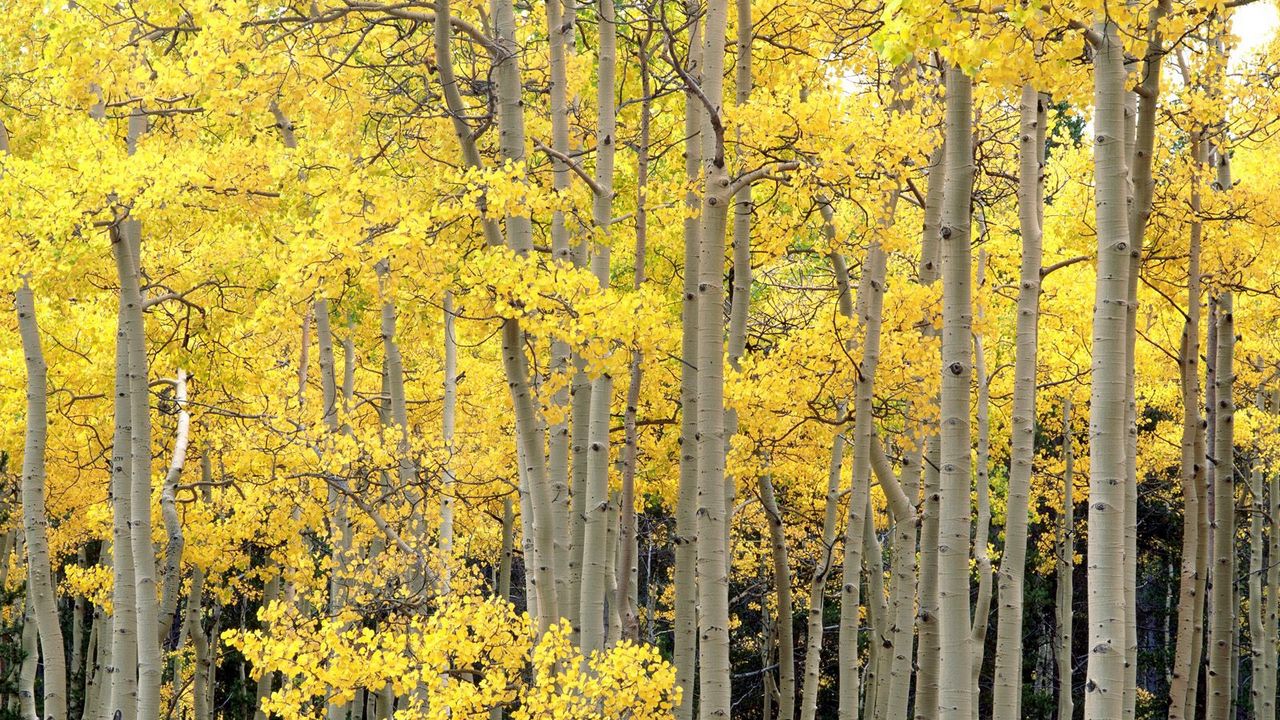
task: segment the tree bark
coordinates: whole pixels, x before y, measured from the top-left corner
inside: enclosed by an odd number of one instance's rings
[[[992,713],[998,717],[1020,717],[1022,689],[1023,623],[1023,602],[1030,484],[1035,454],[1036,404],[1036,373],[1038,350],[1038,319],[1042,262],[1042,231],[1039,213],[1039,177],[1043,171],[1044,151],[1040,129],[1045,117],[1043,100],[1030,83],[1022,87],[1020,107],[1018,209],[1022,250],[1016,324],[1014,384],[1009,475],[1004,530],[1004,551],[998,574],[999,603]]]
[[[190,416],[187,407],[187,376],[185,370],[179,368],[175,379],[174,396],[177,415],[177,423],[173,450],[160,501],[168,542],[166,553],[160,609],[160,638],[167,643],[175,620],[181,583],[181,564],[185,543],[180,520],[176,506],[176,489],[184,465],[189,439]]]
[[[673,659],[676,667],[676,682],[684,691],[676,711],[676,720],[692,720],[695,705],[698,650],[697,622],[698,580],[696,571],[698,530],[697,510],[698,494],[698,408],[699,329],[698,304],[700,200],[693,188],[699,175],[702,161],[701,143],[702,109],[693,87],[685,90],[685,175],[689,188],[685,196],[683,287],[681,314],[680,404],[681,410],[679,475],[676,513],[675,562],[675,618]],[[701,49],[699,12],[695,3],[686,4],[691,19],[689,51],[685,73],[696,83],[701,76]]]
[[[26,370],[26,426],[23,458],[21,495],[26,549],[28,598],[38,635],[43,667],[43,720],[65,720],[67,716],[67,692],[66,661],[47,533],[48,519],[45,507],[45,457],[48,428],[47,403],[48,395],[47,366],[42,349],[32,290],[24,277],[22,287],[15,293],[15,305]]]
[[[762,505],[767,518],[774,575],[773,581],[777,604],[778,668],[778,720],[793,720],[796,684],[794,659],[793,610],[790,563],[782,514],[777,503],[770,474],[766,471],[760,474],[758,484]]]
[[[1095,197],[1098,235],[1096,300],[1094,309],[1090,449],[1091,460],[1088,553],[1089,656],[1085,698],[1085,720],[1112,720],[1122,715],[1125,668],[1124,543],[1126,464],[1126,304],[1130,250],[1126,205],[1127,176],[1124,149],[1125,76],[1123,50],[1115,23],[1102,17],[1095,30],[1100,39],[1095,48]]]
[[[697,415],[698,461],[697,549],[700,711],[702,720],[729,718],[731,705],[730,657],[729,648],[728,556],[724,539],[726,533],[724,378],[724,249],[730,185],[721,126],[728,0],[710,0],[707,5],[702,53],[704,64],[700,91],[708,106],[700,127],[704,185],[702,198],[697,290],[698,334]]]
[[[946,185],[941,230],[943,250],[943,307],[940,454],[941,458],[938,559],[938,597],[940,628],[939,717],[943,720],[972,720],[975,689],[971,683],[969,544],[970,540],[970,386],[972,375],[971,341],[972,323],[970,275],[970,205],[974,167],[972,153],[972,80],[957,67],[946,72]]]
[[[1200,304],[1200,251],[1202,227],[1198,218],[1201,206],[1198,184],[1193,177],[1190,200],[1192,218],[1189,233],[1187,320],[1184,325],[1180,360],[1183,421],[1182,431],[1180,476],[1183,499],[1183,518],[1176,641],[1170,681],[1170,720],[1192,720],[1195,700],[1191,689],[1200,667],[1193,663],[1195,630],[1204,610],[1204,569],[1201,563],[1201,545],[1207,540],[1200,532],[1205,511],[1201,490],[1204,480],[1203,454],[1197,449],[1203,427],[1199,408]],[[1192,141],[1191,150],[1196,165],[1200,155],[1200,142]]]
[[[1058,546],[1056,600],[1055,605],[1057,640],[1055,649],[1058,676],[1057,699],[1057,720],[1071,720],[1074,716],[1073,683],[1073,630],[1074,616],[1073,599],[1075,518],[1074,505],[1074,459],[1071,400],[1069,396],[1063,396],[1063,420],[1062,445],[1063,469],[1062,492],[1062,524]]]
[[[1213,455],[1213,480],[1215,488],[1215,499],[1212,530],[1214,539],[1214,563],[1210,625],[1206,720],[1227,720],[1232,702],[1231,689],[1231,668],[1236,636],[1236,617],[1232,591],[1235,577],[1235,560],[1234,449],[1233,357],[1235,336],[1232,292],[1226,291],[1219,296],[1215,373],[1216,428]]]

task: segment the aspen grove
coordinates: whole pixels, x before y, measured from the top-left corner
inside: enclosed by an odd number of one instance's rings
[[[0,0],[0,720],[1145,720],[1276,720],[1280,682],[1280,12],[1269,0]]]

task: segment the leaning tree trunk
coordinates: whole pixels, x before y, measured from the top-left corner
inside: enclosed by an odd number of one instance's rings
[[[37,629],[43,668],[43,720],[65,720],[67,716],[66,658],[59,616],[47,534],[48,519],[45,508],[45,455],[47,440],[47,367],[42,350],[32,290],[24,277],[23,286],[15,293],[15,303],[27,377],[26,398],[26,425],[21,490],[26,547],[28,596]]]
[[[773,581],[777,604],[778,672],[778,720],[794,720],[795,687],[794,640],[792,626],[793,610],[790,563],[782,514],[777,503],[770,474],[766,471],[759,476],[759,489],[762,505],[767,517],[774,576]]]
[[[1130,249],[1126,205],[1127,176],[1124,149],[1124,118],[1125,84],[1124,53],[1116,25],[1105,17],[1097,25],[1098,42],[1095,48],[1095,192],[1097,239],[1097,279],[1093,326],[1092,392],[1090,406],[1090,490],[1088,548],[1088,588],[1089,652],[1085,701],[1085,720],[1116,720],[1123,712],[1125,622],[1124,549],[1126,374],[1126,304]]]
[[[875,379],[880,355],[880,340],[882,321],[884,252],[874,238],[868,249],[859,286],[857,302],[860,328],[863,339],[862,356],[855,386],[852,484],[850,493],[844,542],[838,648],[839,661],[838,682],[838,717],[842,720],[857,720],[859,693],[858,650],[860,595],[860,574],[864,550],[864,525],[872,520],[866,516],[872,468],[871,455],[873,425],[872,406]]]
[[[882,678],[883,694],[883,717],[892,720],[906,717],[911,678],[914,600],[916,592],[916,531],[918,515],[907,493],[907,477],[919,473],[923,447],[914,437],[909,440],[913,448],[903,459],[901,471],[896,476],[878,441],[872,447],[873,468],[884,492],[892,515],[893,537],[891,552],[891,575],[887,642],[882,652],[889,654],[887,677]]]
[[[941,232],[943,243],[943,303],[940,456],[941,461],[937,590],[940,626],[939,717],[943,720],[972,720],[976,689],[971,684],[970,599],[969,547],[970,543],[970,386],[972,375],[971,341],[972,321],[971,296],[970,202],[974,168],[972,150],[972,80],[958,67],[946,72],[946,183]]]

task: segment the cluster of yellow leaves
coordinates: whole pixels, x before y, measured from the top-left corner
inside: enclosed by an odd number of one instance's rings
[[[417,687],[404,717],[422,720],[453,718],[487,718],[491,708],[507,708],[516,720],[592,720],[602,717],[653,720],[670,717],[681,690],[675,687],[674,669],[653,648],[624,642],[586,659],[572,644],[568,624],[557,625],[539,638],[530,618],[506,601],[465,593],[455,593],[441,599],[439,606],[427,616],[389,617],[376,629],[351,625],[349,618],[304,619],[290,606],[279,603],[264,608],[259,617],[266,629],[259,631],[227,631],[223,638],[249,660],[257,675],[279,671],[285,683],[267,700],[267,709],[285,720],[322,717],[312,701],[328,697],[341,704],[354,700],[360,690],[375,692],[388,685],[398,694]]]

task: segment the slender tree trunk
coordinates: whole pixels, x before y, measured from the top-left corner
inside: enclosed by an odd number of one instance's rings
[[[1235,554],[1234,457],[1233,444],[1234,414],[1233,389],[1234,371],[1233,360],[1235,336],[1232,293],[1228,291],[1219,295],[1215,374],[1216,429],[1213,456],[1213,477],[1215,496],[1213,528],[1215,553],[1212,585],[1213,601],[1210,618],[1209,656],[1207,688],[1207,720],[1227,720],[1231,706],[1230,679],[1236,635],[1236,618],[1232,592],[1235,575]]]
[[[921,481],[922,506],[918,595],[917,627],[919,636],[916,665],[918,669],[914,707],[916,720],[931,720],[939,715],[939,685],[938,574],[940,447],[937,431],[928,434],[925,440],[925,459]],[[945,142],[935,150],[931,163],[924,212],[924,224],[919,267],[919,281],[922,286],[930,286],[939,280],[940,258],[940,229],[945,180]]]
[[[267,715],[263,708],[264,701],[273,691],[274,672],[265,671],[259,676],[254,689],[254,705],[255,711],[253,720],[267,720]],[[279,575],[273,575],[265,584],[263,594],[263,606],[267,607],[279,599],[281,592],[281,580]]]
[[[1263,519],[1267,509],[1264,493],[1263,470],[1261,460],[1256,456],[1250,459],[1251,468],[1249,485],[1251,506],[1250,511],[1248,588],[1248,614],[1252,678],[1251,689],[1251,705],[1254,711],[1254,716],[1260,720],[1262,714],[1263,694],[1267,689],[1266,664],[1270,660],[1263,655],[1269,630],[1263,624],[1266,601],[1263,594],[1264,569],[1263,560]],[[1260,386],[1255,393],[1255,406],[1260,414],[1265,413],[1266,391]]]
[[[1133,127],[1133,140],[1128,151],[1132,198],[1129,207],[1129,224],[1130,249],[1126,299],[1126,439],[1125,514],[1124,531],[1125,553],[1124,559],[1125,625],[1126,630],[1123,705],[1123,720],[1133,720],[1136,706],[1138,658],[1137,587],[1138,484],[1137,453],[1136,354],[1138,290],[1143,240],[1146,224],[1150,215],[1153,189],[1152,170],[1157,103],[1160,90],[1160,70],[1163,59],[1162,39],[1159,30],[1159,22],[1165,3],[1160,3],[1150,11],[1148,27],[1148,50],[1143,69],[1142,91],[1127,95],[1137,105],[1135,125],[1126,124],[1126,129]]]
[[[609,432],[613,383],[609,373],[602,373],[592,380],[591,391],[585,502],[579,508],[586,519],[584,531],[580,614],[581,630],[581,647],[585,656],[605,647],[604,624],[609,575],[606,568],[609,561],[606,538],[608,524],[614,511],[608,487],[609,455]],[[616,112],[615,89],[616,61],[616,22],[613,3],[599,3],[598,115],[595,181],[599,190],[593,198],[593,222],[601,237],[591,259],[591,267],[602,292],[608,289],[610,278],[610,254],[613,174],[616,144]]]
[[[843,436],[838,433],[833,437],[821,543],[821,553],[810,586],[803,683],[800,713],[801,720],[815,720],[820,679],[822,640],[824,633],[824,611],[826,586],[834,561],[834,555],[840,496],[840,482],[845,441]],[[844,283],[847,295],[847,279]]]
[[[577,587],[570,587],[572,535],[570,531],[569,452],[570,448],[569,397],[570,348],[563,340],[553,340],[551,344],[551,380],[558,389],[552,394],[551,403],[558,418],[548,430],[548,472],[552,498],[552,517],[556,528],[553,541],[558,597],[577,598]],[[547,0],[546,7],[552,147],[563,156],[570,155],[570,113],[567,60],[573,46],[576,21],[573,6],[560,0]],[[568,264],[572,262],[570,236],[563,211],[557,209],[551,216],[552,259]],[[553,158],[553,188],[559,193],[570,189],[570,167],[560,159]],[[574,629],[578,628],[578,602],[567,602],[563,612]]]
[[[699,198],[692,189],[700,173],[702,112],[699,99],[692,88],[686,88],[684,125],[685,137],[685,176],[690,188],[685,197],[683,284],[681,315],[680,411],[681,415],[678,495],[676,508],[674,642],[673,658],[676,668],[676,683],[683,689],[680,704],[676,709],[676,720],[690,720],[694,717],[696,669],[698,657],[697,608],[699,594],[696,567],[698,540],[697,502],[698,486],[698,415],[699,321],[697,304],[699,269]],[[688,4],[691,20],[688,61],[684,72],[696,82],[701,76],[701,49],[699,12],[695,4]]]
[[[27,593],[38,635],[43,668],[43,720],[65,720],[67,716],[67,693],[66,660],[47,535],[48,520],[45,507],[45,458],[48,425],[47,408],[47,368],[41,345],[32,291],[24,277],[23,286],[15,294],[15,304],[27,376],[26,399],[26,423],[21,490],[27,566]]]
[[[971,624],[972,657],[971,674],[975,697],[972,707],[973,720],[977,720],[979,710],[977,696],[981,671],[985,661],[986,641],[992,602],[993,587],[992,564],[989,551],[991,517],[989,459],[990,436],[989,405],[989,380],[981,334],[976,331],[973,335],[973,370],[977,393],[976,413],[977,443],[975,462],[975,494],[977,502],[973,540],[973,555],[978,583]],[[976,283],[979,288],[985,283],[985,251],[980,251]],[[980,214],[979,224],[985,236],[985,222]]]
[[[1033,86],[1027,83],[1022,89],[1020,106],[1018,207],[1022,254],[1018,295],[1010,463],[1004,530],[1004,551],[998,574],[999,603],[992,712],[995,717],[1020,717],[1022,689],[1023,623],[1023,600],[1030,484],[1035,454],[1036,404],[1036,373],[1038,349],[1038,324],[1042,255],[1042,231],[1039,213],[1039,181],[1044,161],[1043,135],[1040,130],[1045,116],[1042,99]]]
[[[866,520],[863,524],[863,567],[866,579],[866,604],[869,629],[868,648],[868,659],[864,669],[862,686],[863,692],[863,715],[874,720],[883,720],[888,690],[884,687],[888,669],[886,646],[888,633],[887,625],[888,605],[885,595],[884,580],[884,548],[879,539],[875,524],[874,509],[868,496],[865,510]]]
[[[210,700],[212,693],[213,676],[212,657],[209,639],[203,627],[203,597],[205,578],[204,570],[197,566],[192,568],[192,575],[184,619],[186,633],[191,639],[193,644],[195,665],[192,687],[194,720],[212,720],[212,711]],[[206,502],[212,498],[208,484],[212,479],[210,457],[206,453],[202,458],[202,480],[206,483],[203,494]]]
[[[778,668],[778,720],[793,720],[795,716],[794,708],[796,683],[794,658],[793,609],[790,563],[782,515],[777,503],[770,474],[766,471],[760,475],[758,483],[762,505],[767,517],[774,574],[773,581],[777,604]]]
[[[127,297],[122,288],[119,300],[116,344],[111,494],[113,516],[112,533],[113,566],[111,660],[107,666],[107,702],[102,704],[98,720],[112,720],[118,711],[122,720],[134,720],[137,716],[137,677],[138,658],[135,572],[129,525],[132,499],[131,491],[132,473],[129,351],[134,331],[133,315],[126,311]],[[127,274],[131,263],[128,240],[123,225],[113,233],[113,250],[119,272]]]
[[[1124,126],[1125,78],[1123,50],[1115,24],[1104,17],[1096,27],[1100,39],[1095,49],[1095,195],[1098,236],[1097,284],[1093,326],[1093,368],[1090,410],[1090,491],[1088,549],[1089,656],[1085,698],[1085,720],[1113,720],[1122,716],[1123,704],[1125,638],[1124,541],[1126,458],[1125,448],[1126,386],[1126,304],[1130,248],[1126,206],[1126,162],[1124,152]]]
[[[974,168],[972,153],[972,80],[957,67],[946,72],[946,185],[941,232],[943,251],[943,305],[940,455],[941,460],[937,589],[940,625],[939,717],[943,720],[972,720],[975,689],[971,683],[969,544],[970,540],[970,386],[972,374],[971,339],[972,316],[970,278],[970,200]]]
[[[1268,501],[1267,505],[1268,529],[1267,562],[1264,588],[1265,600],[1263,619],[1265,633],[1262,654],[1264,665],[1262,673],[1263,690],[1261,694],[1261,701],[1257,711],[1257,720],[1276,720],[1277,670],[1277,650],[1280,643],[1280,619],[1277,614],[1280,603],[1280,531],[1275,526],[1275,520],[1280,517],[1280,474],[1271,469],[1270,473]],[[1280,411],[1280,392],[1273,390],[1270,394],[1270,411],[1273,415]]]
[[[1206,540],[1200,533],[1204,512],[1201,492],[1204,470],[1202,455],[1197,448],[1197,439],[1203,430],[1199,406],[1200,304],[1200,248],[1202,228],[1199,220],[1200,202],[1198,184],[1193,178],[1190,199],[1192,217],[1189,244],[1187,318],[1184,328],[1180,360],[1183,420],[1180,476],[1183,498],[1183,524],[1178,603],[1178,621],[1170,683],[1170,720],[1193,720],[1195,699],[1192,689],[1199,667],[1193,662],[1196,627],[1204,612],[1203,581],[1200,547]],[[1200,144],[1193,141],[1191,149],[1195,161],[1199,160]]]
[[[155,550],[152,542],[151,501],[152,480],[151,429],[149,391],[149,372],[140,275],[141,225],[135,218],[121,222],[120,241],[116,243],[122,310],[129,324],[127,361],[128,373],[128,409],[130,421],[129,448],[131,470],[129,532],[134,568],[138,677],[137,718],[158,717],[163,666],[163,656],[160,645],[155,573]],[[146,129],[146,116],[136,109],[129,117],[130,155],[137,140]]]
[[[34,597],[29,592],[24,602],[24,612],[22,621],[21,644],[22,661],[19,668],[18,689],[20,714],[23,720],[41,720],[37,707],[35,686],[39,663],[38,632],[37,614],[34,607]]]
[[[160,501],[168,541],[162,587],[160,638],[167,643],[176,615],[181,582],[181,565],[185,542],[176,505],[177,486],[185,461],[189,438],[190,417],[187,407],[187,378],[185,370],[178,368],[174,388],[174,394],[177,416],[174,446]]]
[[[721,125],[728,0],[709,0],[705,17],[701,94],[708,104],[700,131],[705,186],[702,197],[697,294],[698,328],[698,396],[697,400],[698,472],[697,547],[700,714],[702,720],[729,718],[731,704],[728,583],[728,555],[724,539],[726,533],[724,378],[724,251],[730,184]]]
[[[883,717],[893,720],[907,717],[908,696],[910,692],[913,630],[912,621],[917,578],[916,557],[916,532],[918,517],[915,508],[907,494],[907,478],[914,474],[918,475],[923,447],[912,438],[913,449],[904,457],[900,473],[895,476],[879,442],[874,442],[872,460],[876,475],[884,491],[892,514],[893,528],[893,541],[891,553],[892,576],[889,595],[890,615],[885,653],[889,655]]]
[[[866,515],[871,474],[871,451],[873,432],[872,405],[875,379],[879,360],[884,286],[883,282],[884,252],[874,239],[868,250],[859,287],[857,303],[863,346],[862,358],[855,387],[852,480],[845,531],[839,630],[838,713],[840,720],[857,720],[859,695],[858,652],[860,594],[860,572],[864,554],[865,524],[872,521]]]
[[[620,529],[619,588],[615,601],[622,617],[624,638],[639,642],[638,611],[633,594],[637,591],[638,559],[635,498],[635,477],[638,457],[637,417],[643,366],[643,353],[638,349],[632,351],[624,419],[625,433],[623,456]],[[648,34],[640,37],[638,65],[641,78],[639,133],[637,148],[637,176],[633,289],[639,291],[645,282],[647,243],[647,194],[651,116],[651,80],[649,72]]]
[[[1056,653],[1058,678],[1057,697],[1057,720],[1071,720],[1074,716],[1073,685],[1073,626],[1074,620],[1073,591],[1075,522],[1074,505],[1074,459],[1071,400],[1069,396],[1063,396],[1063,422],[1062,445],[1063,469],[1062,492],[1062,524],[1058,546],[1056,599],[1055,606],[1057,634]]]
[[[454,439],[456,420],[457,394],[457,342],[452,292],[445,291],[443,301],[444,369],[443,390],[442,435],[446,454],[442,474],[442,488],[440,504],[440,551],[443,560],[444,592],[450,592],[454,546],[454,508],[455,476],[453,469]]]

